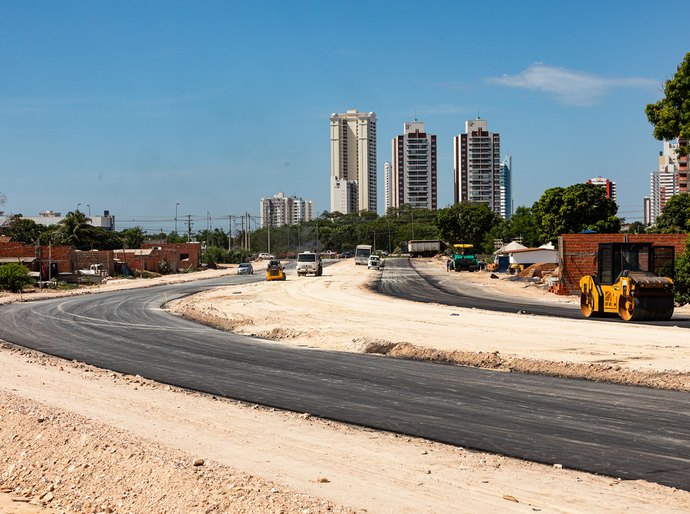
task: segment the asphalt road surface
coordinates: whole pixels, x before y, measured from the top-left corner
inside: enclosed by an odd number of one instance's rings
[[[502,372],[375,356],[290,348],[201,326],[167,313],[160,307],[167,301],[223,284],[235,284],[240,291],[243,283],[261,278],[255,275],[24,303],[0,305],[0,339],[57,356],[190,389],[336,420],[420,437],[469,448],[628,479],[644,479],[690,491],[690,394]]]
[[[502,312],[549,316],[574,319],[580,319],[585,321],[578,304],[563,304],[503,298],[481,290],[475,285],[465,283],[461,280],[463,272],[458,277],[456,272],[444,273],[429,273],[422,267],[415,266],[408,258],[387,258],[381,278],[374,287],[380,293],[395,297],[427,303],[436,303],[460,307],[474,308]],[[690,329],[690,316],[675,314],[670,320],[663,321],[633,322],[639,324],[676,326]],[[596,321],[605,321],[626,323],[617,316],[596,318]]]

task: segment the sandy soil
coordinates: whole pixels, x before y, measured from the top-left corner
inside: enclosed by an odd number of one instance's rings
[[[690,512],[690,493],[649,483],[597,476],[320,420],[305,414],[284,412],[188,392],[144,380],[5,346],[0,351],[0,512],[44,512],[42,505],[60,512],[424,512],[503,511],[591,512],[595,511]],[[286,282],[249,284],[218,289],[176,304],[173,309],[239,331],[295,345],[364,352],[414,342],[412,353],[425,349],[446,357],[454,352],[500,357],[505,364],[519,358],[537,362],[574,362],[587,366],[611,366],[610,372],[664,376],[663,385],[670,386],[674,375],[683,389],[687,383],[689,345],[681,329],[595,323],[596,331],[586,322],[487,313],[478,311],[418,304],[378,297],[366,287],[377,272],[355,267],[351,260],[327,267],[323,278],[289,276]],[[551,299],[538,289],[502,280],[485,285],[507,294],[541,296],[547,301],[573,299]],[[484,280],[480,274],[454,274],[460,279]],[[425,265],[442,272],[439,264],[429,261]],[[405,334],[403,339],[390,339],[390,334]]]

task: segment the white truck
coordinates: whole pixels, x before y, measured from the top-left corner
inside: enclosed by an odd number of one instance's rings
[[[297,259],[296,270],[298,276],[305,276],[312,273],[315,276],[322,276],[322,264],[321,257],[319,254],[312,252],[303,252],[298,254]]]
[[[368,265],[368,260],[372,253],[372,245],[358,245],[355,250],[354,257],[355,265]]]

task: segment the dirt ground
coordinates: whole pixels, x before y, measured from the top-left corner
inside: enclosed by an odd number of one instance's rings
[[[4,346],[0,347],[0,512],[87,512],[454,512],[460,511],[563,512],[629,511],[640,512],[690,512],[690,493],[645,482],[603,477],[321,420],[304,413],[290,413],[184,391],[141,379]],[[522,371],[521,366],[552,374],[592,374],[591,378],[649,384],[688,391],[690,343],[684,329],[553,319],[420,304],[380,297],[367,287],[379,272],[356,266],[349,260],[325,268],[323,277],[298,278],[293,274],[284,282],[246,284],[209,291],[170,306],[176,312],[237,331],[296,346],[424,357]],[[487,274],[453,274],[453,280],[471,280],[489,292],[550,301],[575,301],[551,296],[523,282],[489,279]],[[445,273],[440,262],[430,260],[417,263],[429,272]],[[234,271],[203,271],[202,277]],[[194,276],[178,276],[164,280],[189,280]]]

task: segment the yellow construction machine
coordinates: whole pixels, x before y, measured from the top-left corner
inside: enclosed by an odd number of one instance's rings
[[[586,275],[580,280],[581,302],[581,311],[586,318],[608,315],[617,315],[626,321],[660,321],[670,319],[674,310],[673,281],[667,276],[673,273],[674,248],[669,246],[654,246],[649,243],[600,243],[598,250],[596,276]]]
[[[286,277],[284,269],[280,261],[276,259],[271,259],[268,264],[266,271],[266,281],[277,281],[286,280]]]

